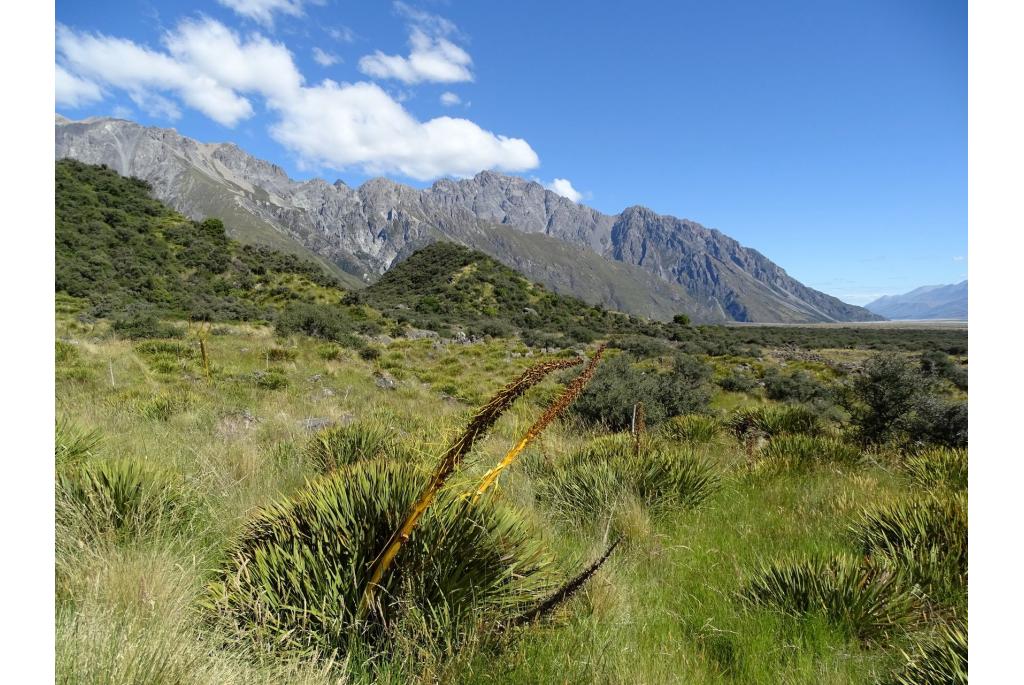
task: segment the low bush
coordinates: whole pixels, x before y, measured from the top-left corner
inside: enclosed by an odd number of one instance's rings
[[[249,524],[211,588],[206,604],[233,632],[268,650],[341,656],[360,642],[373,653],[387,652],[411,621],[419,625],[423,638],[441,641],[450,649],[456,649],[475,627],[505,621],[542,597],[551,586],[550,562],[536,535],[521,516],[491,496],[473,503],[444,490],[421,520],[375,594],[377,603],[358,624],[357,613],[371,566],[423,488],[428,476],[409,464],[369,461],[345,467],[311,484],[293,498],[266,508]]]
[[[830,394],[825,385],[804,370],[797,370],[790,373],[784,373],[772,366],[765,372],[763,380],[766,396],[770,399],[782,401],[791,401],[807,403],[817,401],[828,401]]]
[[[864,641],[879,642],[921,620],[921,600],[904,577],[891,569],[871,564],[863,564],[852,558],[841,556],[827,559],[810,557],[793,561],[770,564],[757,573],[741,592],[741,596],[753,605],[768,607],[799,618],[819,613],[831,623]]]
[[[294,349],[274,347],[267,350],[266,355],[267,362],[288,362],[295,361],[298,355],[298,351]]]
[[[128,339],[177,338],[183,337],[184,333],[181,329],[171,324],[162,321],[152,314],[137,314],[114,319],[111,328],[118,337]]]
[[[710,395],[706,382],[710,376],[710,367],[690,355],[677,355],[669,372],[643,371],[634,365],[634,358],[625,352],[604,362],[587,388],[573,406],[573,412],[587,422],[600,424],[614,431],[623,430],[630,426],[634,407],[638,403],[643,402],[648,424],[653,426],[672,416],[698,412],[707,406]]]
[[[359,357],[365,361],[373,361],[379,359],[381,355],[380,349],[376,347],[369,347],[369,346],[359,350]]]

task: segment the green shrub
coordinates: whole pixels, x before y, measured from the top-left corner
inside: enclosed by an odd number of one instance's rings
[[[910,454],[906,457],[903,465],[913,482],[919,487],[927,489],[938,488],[946,488],[950,490],[966,490],[968,483],[968,458],[966,449],[956,449],[940,447]]]
[[[359,357],[365,361],[373,361],[378,359],[381,355],[379,348],[369,346],[359,350]]]
[[[959,389],[967,391],[968,385],[968,376],[967,369],[954,361],[944,352],[937,350],[923,352],[920,359],[920,369],[922,374],[927,377],[946,379]]]
[[[910,443],[939,445],[954,448],[966,448],[968,437],[968,410],[966,402],[949,401],[935,395],[922,395],[915,404],[913,411],[905,421],[907,437]]]
[[[676,355],[671,370],[665,373],[641,370],[635,366],[633,357],[625,352],[604,361],[598,369],[593,379],[572,407],[574,413],[590,423],[600,424],[614,431],[623,430],[630,426],[635,405],[643,401],[648,424],[654,426],[671,416],[698,412],[706,406],[710,396],[706,383],[711,368],[690,355]]]
[[[112,324],[112,329],[119,337],[127,339],[176,338],[183,337],[183,331],[172,324],[163,322],[154,315],[150,314],[137,314],[115,319]]]
[[[57,478],[57,499],[58,521],[74,523],[75,519],[83,523],[85,535],[98,537],[112,535],[120,540],[150,533],[158,526],[175,523],[181,510],[182,502],[181,490],[176,478],[165,471],[134,459],[121,459],[110,461],[92,462],[80,467],[59,470]]]
[[[905,359],[892,353],[875,355],[866,362],[860,375],[855,378],[852,389],[856,404],[852,407],[853,421],[864,442],[873,443],[884,442],[895,437],[906,428],[906,424],[915,406],[927,389],[921,374]]]
[[[765,372],[763,379],[765,394],[768,398],[773,400],[802,402],[823,401],[829,399],[829,391],[824,385],[810,374],[802,370],[797,370],[790,373],[784,373],[772,366]]]
[[[965,623],[956,622],[951,624],[943,625],[937,638],[920,647],[912,654],[903,653],[904,664],[899,668],[880,681],[880,685],[968,685],[968,631]]]
[[[296,334],[302,334],[337,342],[352,340],[355,329],[354,323],[342,308],[304,303],[294,303],[287,306],[278,316],[275,322],[275,330],[278,335],[285,336]]]
[[[691,443],[704,444],[713,441],[719,434],[721,427],[719,420],[712,416],[697,414],[673,417],[662,426],[661,433],[668,439]]]
[[[863,456],[861,449],[838,438],[797,434],[781,434],[773,437],[761,453],[760,462],[766,467],[782,470],[802,470],[824,465],[838,465],[852,467],[861,463]]]
[[[734,370],[717,381],[719,387],[727,391],[734,392],[753,393],[759,386],[756,380],[751,375]]]
[[[292,499],[266,508],[249,524],[216,581],[211,584],[208,604],[235,632],[266,648],[287,652],[318,652],[324,656],[345,654],[358,636],[372,652],[385,653],[411,618],[419,622],[427,636],[456,649],[475,625],[490,625],[515,615],[550,589],[549,558],[522,517],[491,496],[474,503],[445,490],[423,517],[376,592],[378,603],[357,627],[355,619],[370,567],[425,485],[428,475],[407,464],[371,460],[340,469],[311,484]]]
[[[755,431],[770,437],[787,434],[820,435],[824,429],[823,422],[819,414],[810,408],[802,405],[788,404],[765,406],[737,411],[730,418],[728,422],[731,429],[739,438],[751,431]]]
[[[308,457],[318,471],[324,473],[361,461],[384,455],[395,447],[395,437],[393,431],[380,425],[365,423],[354,423],[347,426],[332,427],[318,432],[309,442],[306,449]]]
[[[958,603],[966,590],[968,555],[967,499],[965,493],[945,496],[929,495],[904,499],[875,510],[866,511],[852,529],[864,553],[887,560],[909,571],[913,578],[933,596],[943,601]]]
[[[819,613],[831,623],[860,639],[870,642],[878,642],[920,620],[921,604],[911,585],[899,573],[884,567],[860,563],[855,559],[841,556],[827,559],[811,557],[789,562],[773,563],[761,569],[741,591],[741,597],[754,605],[768,607],[799,618]]]

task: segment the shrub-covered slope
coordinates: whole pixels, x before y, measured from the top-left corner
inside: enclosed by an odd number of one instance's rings
[[[89,301],[96,315],[105,316],[148,308],[163,315],[222,320],[266,319],[274,306],[290,300],[337,301],[343,294],[334,278],[326,274],[320,266],[263,247],[243,245],[227,237],[222,222],[214,218],[194,223],[151,197],[151,188],[142,180],[122,177],[108,168],[63,160],[56,162],[56,290]]]

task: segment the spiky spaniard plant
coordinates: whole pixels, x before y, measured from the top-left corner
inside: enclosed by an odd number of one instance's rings
[[[453,645],[478,623],[500,624],[537,602],[551,588],[550,562],[538,538],[520,515],[492,497],[482,497],[474,506],[458,494],[442,490],[398,553],[389,573],[382,576],[376,589],[374,610],[361,615],[358,610],[374,561],[430,479],[428,474],[407,463],[372,460],[345,466],[311,484],[295,498],[266,508],[246,529],[217,580],[211,586],[208,603],[235,632],[265,648],[287,652],[345,653],[353,639],[382,651],[396,636],[392,629],[413,611],[427,622],[430,635]]]
[[[919,647],[912,653],[903,652],[904,664],[880,681],[880,685],[968,685],[968,635],[966,623],[955,622],[943,626],[936,638]]]
[[[696,444],[704,444],[709,443],[717,437],[721,429],[721,422],[713,416],[698,414],[691,414],[672,418],[663,425],[660,432],[667,439]]]
[[[800,434],[782,434],[773,437],[760,454],[756,464],[757,468],[775,471],[801,471],[820,466],[837,466],[854,467],[863,462],[863,455],[860,448],[835,437],[815,436]]]
[[[360,422],[345,426],[332,427],[320,431],[311,438],[306,449],[307,454],[315,469],[324,474],[342,466],[383,455],[392,450],[396,444],[394,432],[382,424],[366,422]]]
[[[963,602],[967,581],[968,545],[967,494],[960,493],[944,496],[931,494],[903,499],[882,507],[863,512],[860,519],[852,528],[865,554],[888,559],[907,570],[934,598],[957,605]]]
[[[765,606],[797,617],[819,614],[838,627],[867,642],[877,642],[919,621],[921,617],[921,601],[912,584],[897,570],[890,567],[862,563],[854,558],[839,556],[830,558],[810,557],[789,561],[770,563],[757,572],[741,591],[741,597],[753,605]]]
[[[786,434],[819,435],[825,430],[822,421],[818,414],[807,407],[797,404],[784,404],[782,405],[764,406],[738,411],[730,417],[728,424],[734,434],[741,438],[752,430],[770,437]]]

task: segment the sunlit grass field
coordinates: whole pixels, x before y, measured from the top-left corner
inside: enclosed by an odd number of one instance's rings
[[[865,549],[856,529],[864,514],[925,490],[901,455],[888,450],[859,451],[855,460],[815,458],[805,465],[788,455],[768,464],[769,445],[739,440],[726,423],[735,411],[776,404],[754,393],[714,391],[709,430],[654,428],[643,439],[705,463],[715,482],[697,502],[662,506],[634,495],[617,496],[607,507],[583,516],[551,498],[576,451],[607,434],[564,414],[502,475],[494,497],[522,514],[550,557],[555,581],[563,581],[601,554],[614,537],[623,542],[594,576],[568,601],[537,621],[498,632],[470,631],[451,643],[412,631],[394,638],[387,653],[354,648],[344,654],[284,655],[226,629],[206,602],[210,586],[248,523],[266,506],[295,496],[323,475],[314,449],[324,426],[382,431],[396,447],[390,452],[427,473],[477,409],[506,383],[543,357],[519,343],[501,339],[465,344],[403,339],[377,341],[361,353],[301,336],[278,339],[267,326],[221,325],[174,340],[126,341],[112,336],[106,323],[85,324],[57,313],[57,476],[68,478],[95,464],[132,462],[174,492],[172,508],[164,498],[113,533],[93,530],[87,506],[57,508],[57,680],[70,683],[435,683],[874,683],[900,669],[949,622],[963,619],[959,601],[933,604],[882,632],[866,634],[825,607],[796,612],[749,600],[749,584],[770,565],[816,558],[864,558]],[[445,488],[455,497],[466,495],[546,408],[574,371],[550,376],[505,413]],[[843,441],[838,423],[816,439]],[[209,370],[204,367],[196,336],[205,335]],[[803,365],[823,379],[833,374],[826,366]],[[779,364],[768,355],[750,364]],[[740,360],[709,360],[724,368]]]

